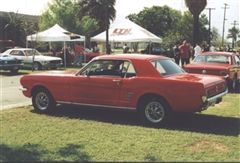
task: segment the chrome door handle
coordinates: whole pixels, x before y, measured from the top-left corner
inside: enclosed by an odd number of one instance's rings
[[[116,82],[118,86],[119,85],[120,85],[121,80],[117,79],[113,79],[113,82]]]

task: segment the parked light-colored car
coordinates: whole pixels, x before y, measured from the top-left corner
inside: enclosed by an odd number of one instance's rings
[[[4,54],[10,55],[20,60],[23,60],[24,66],[25,67],[31,67],[35,70],[46,69],[50,68],[52,69],[56,69],[62,66],[63,64],[62,59],[58,57],[46,56],[42,55],[40,52],[35,49],[27,48],[12,48],[14,49],[9,49],[4,52]]]

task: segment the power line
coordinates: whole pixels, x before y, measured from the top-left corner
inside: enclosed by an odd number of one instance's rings
[[[226,7],[229,6],[228,4],[224,3],[224,13],[223,26],[222,40],[222,48],[224,45],[224,39],[225,25],[225,21],[227,20],[226,17],[226,9],[230,9]]]

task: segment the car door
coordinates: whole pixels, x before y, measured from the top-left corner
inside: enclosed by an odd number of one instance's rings
[[[113,69],[114,64],[117,64],[118,61],[106,60],[98,60],[91,62],[86,68],[73,78],[71,82],[71,99],[72,103],[81,104],[93,105],[108,106],[116,106],[118,100],[122,79],[121,75],[117,73]]]
[[[9,54],[20,60],[24,60],[23,61],[25,60],[25,56],[23,52],[20,50],[12,50]]]
[[[12,55],[18,59],[23,61],[25,68],[27,66],[31,66],[32,64],[32,60],[31,56],[27,56],[25,52],[22,50],[13,50],[8,54]]]

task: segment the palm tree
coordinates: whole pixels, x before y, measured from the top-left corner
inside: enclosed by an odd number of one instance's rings
[[[109,37],[108,33],[110,22],[110,21],[114,20],[116,15],[116,11],[114,7],[116,0],[80,0],[79,4],[81,8],[80,15],[82,16],[84,15],[88,15],[96,19],[97,20],[100,27],[100,30],[106,30],[106,53],[109,54],[110,54],[109,43]]]
[[[193,44],[195,45],[199,40],[199,16],[200,14],[206,6],[207,4],[207,0],[185,0],[186,5],[191,13],[192,13],[193,17],[193,22],[194,20],[193,27]]]
[[[228,38],[232,38],[232,47],[234,50],[235,45],[235,41],[236,43],[237,39],[240,35],[238,34],[240,34],[240,30],[238,28],[234,27],[230,29],[229,29],[228,33],[229,31]]]

